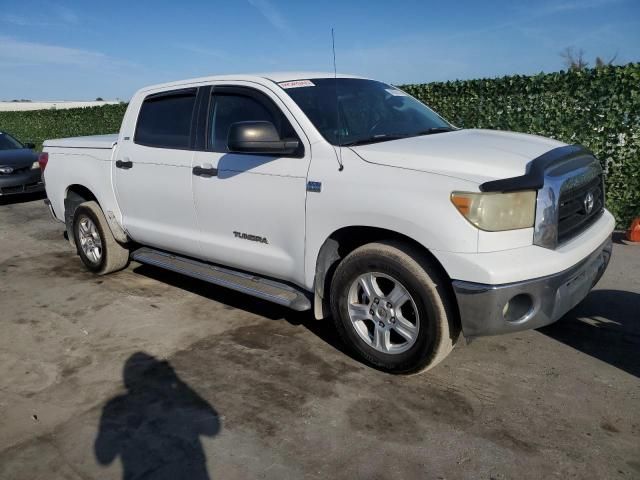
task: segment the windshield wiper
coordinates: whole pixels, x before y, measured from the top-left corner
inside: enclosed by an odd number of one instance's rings
[[[341,146],[346,146],[348,147],[375,143],[392,140],[439,133],[454,131],[455,129],[451,127],[434,127],[411,134],[402,134],[398,133],[390,134],[382,134],[341,144]]]
[[[403,134],[381,134],[378,135],[341,144],[341,146],[346,146],[348,147],[376,143],[386,141],[399,139],[406,138],[411,135]]]
[[[435,128],[430,128],[419,132],[415,134],[415,136],[419,136],[432,134],[439,133],[449,132],[455,130],[451,127],[433,127]]]

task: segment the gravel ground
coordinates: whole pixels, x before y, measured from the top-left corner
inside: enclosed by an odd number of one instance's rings
[[[134,263],[126,271],[100,278],[86,272],[63,236],[63,227],[50,218],[40,198],[0,199],[0,479],[105,479],[136,478],[243,479],[252,478],[439,479],[640,478],[640,246],[616,238],[612,263],[591,296],[559,322],[541,330],[462,342],[436,370],[415,377],[390,376],[368,368],[344,353],[327,323],[207,284]]]

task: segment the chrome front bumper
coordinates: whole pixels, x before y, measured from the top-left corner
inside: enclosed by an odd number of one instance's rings
[[[567,270],[545,277],[502,285],[490,285],[454,280],[453,285],[458,304],[464,336],[468,338],[491,335],[495,335],[537,328],[553,323],[584,299],[603,274],[609,262],[612,249],[612,241],[610,237],[601,246],[577,264]]]

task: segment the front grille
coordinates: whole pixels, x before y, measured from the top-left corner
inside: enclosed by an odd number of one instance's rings
[[[28,193],[41,190],[43,186],[43,182],[34,182],[23,185],[21,185],[6,187],[0,187],[0,196],[3,195],[17,194],[24,193]]]
[[[0,175],[5,176],[15,175],[29,171],[31,168],[31,166],[26,166],[28,167],[23,167],[15,169],[12,173],[8,174],[6,174],[0,173]]]
[[[559,199],[558,222],[558,243],[562,243],[572,238],[593,224],[604,210],[604,202],[603,179],[602,175],[598,175],[586,183],[566,190],[562,192]],[[586,199],[590,192],[593,196],[593,206],[590,212],[587,211]]]

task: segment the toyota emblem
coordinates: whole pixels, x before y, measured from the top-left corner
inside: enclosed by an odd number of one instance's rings
[[[0,166],[0,174],[4,174],[6,175],[11,174],[15,171],[14,170],[12,167],[8,166]]]
[[[593,209],[595,201],[594,196],[592,192],[588,192],[585,196],[583,202],[584,208],[587,214],[591,213]]]

